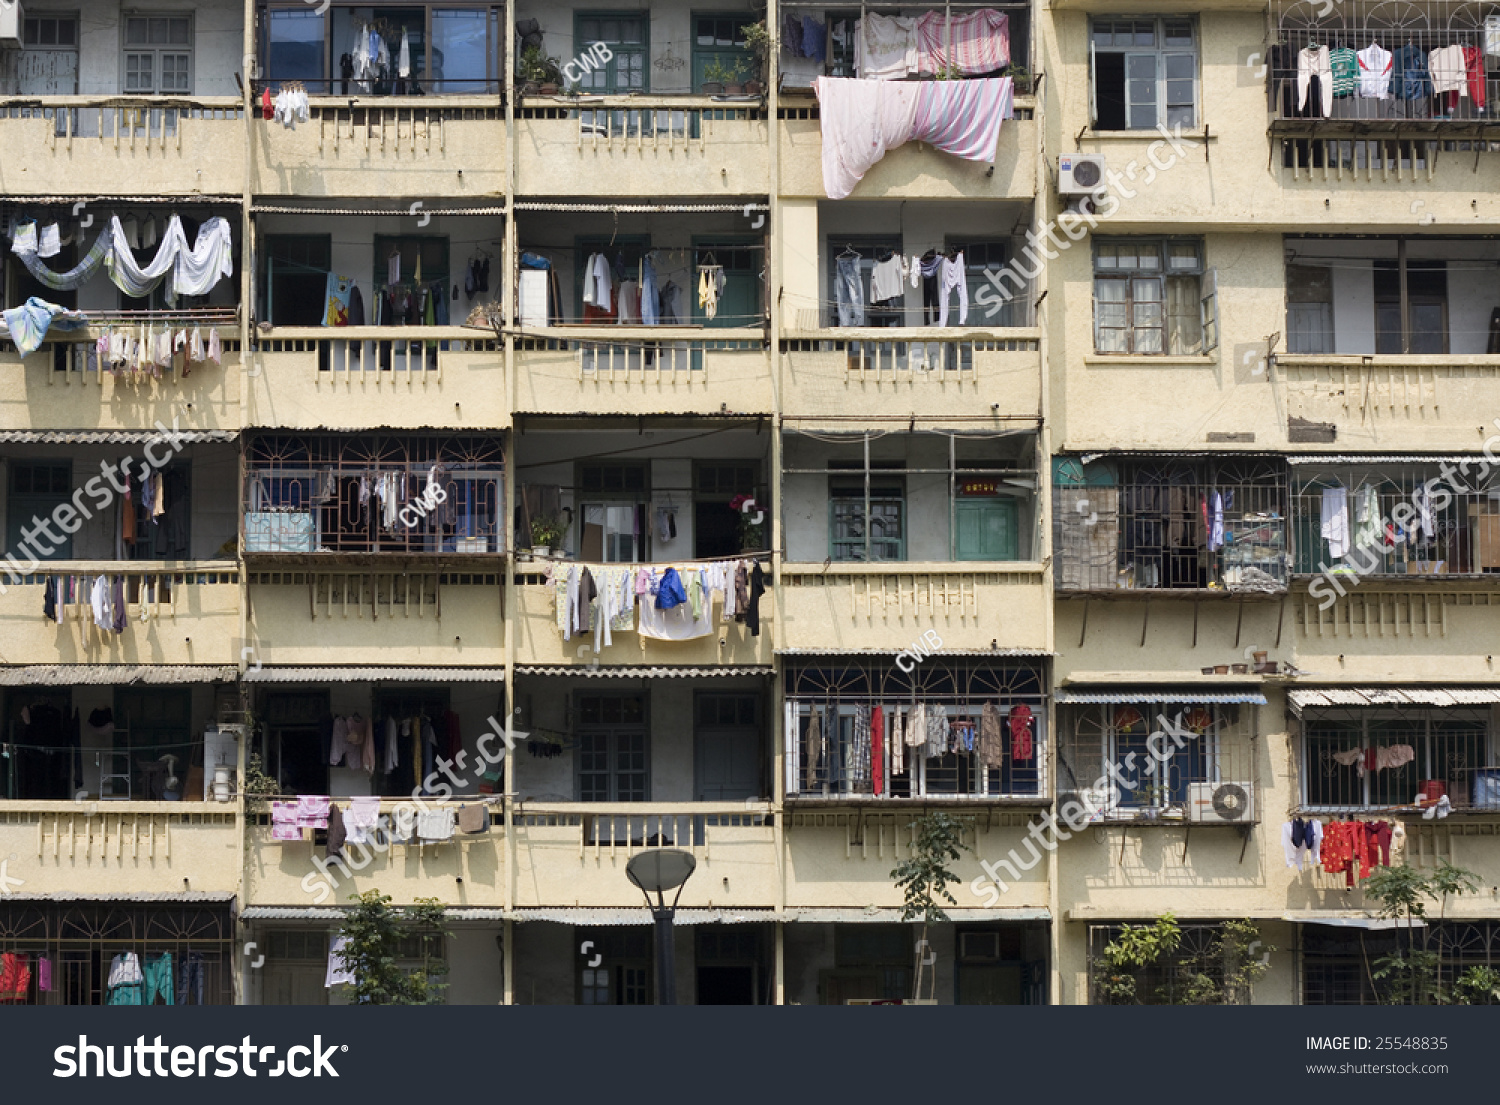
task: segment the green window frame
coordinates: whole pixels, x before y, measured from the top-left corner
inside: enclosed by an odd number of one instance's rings
[[[905,484],[903,477],[879,475],[877,469],[870,472],[867,501],[863,473],[829,477],[829,557],[836,562],[904,561],[906,557],[906,507]]]
[[[650,12],[635,10],[590,10],[574,12],[574,57],[602,41],[614,56],[598,67],[590,70],[579,83],[583,92],[596,94],[641,93],[650,92]]]

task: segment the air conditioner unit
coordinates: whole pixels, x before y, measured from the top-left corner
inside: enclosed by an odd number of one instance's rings
[[[0,3],[0,48],[20,48],[22,44],[22,29],[24,22],[24,12],[19,0],[7,3]]]
[[[1058,192],[1063,196],[1084,196],[1098,194],[1105,186],[1105,159],[1103,155],[1093,154],[1062,154],[1059,158]]]
[[[1250,782],[1219,782],[1215,783],[1189,783],[1188,788],[1187,815],[1190,821],[1200,823],[1235,823],[1248,824],[1254,820],[1254,788]]]

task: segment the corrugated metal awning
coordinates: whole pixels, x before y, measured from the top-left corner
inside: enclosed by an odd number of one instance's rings
[[[602,908],[543,908],[517,909],[506,915],[508,919],[520,922],[546,922],[584,926],[639,926],[653,924],[651,912],[642,906],[635,908],[614,909]],[[684,908],[676,911],[673,923],[680,925],[754,923],[775,921],[778,917],[773,910],[729,910]]]
[[[503,681],[503,668],[480,668],[359,667],[355,666],[335,667],[281,667],[267,666],[257,670],[247,671],[244,676],[245,682],[266,683],[304,683],[327,682],[337,683],[394,681],[405,682],[455,682],[482,683]]]
[[[200,891],[119,893],[39,892],[11,891],[2,896],[5,902],[120,902],[202,904],[232,903],[235,899],[234,892]]]
[[[341,907],[285,907],[251,906],[240,912],[240,919],[246,921],[314,921],[338,924],[348,914],[348,910]],[[445,909],[445,918],[454,921],[498,921],[504,919],[504,911],[499,908],[450,908]]]
[[[1334,707],[1408,706],[1455,707],[1500,703],[1500,687],[1349,687],[1345,688],[1298,688],[1287,690],[1288,707],[1297,714],[1308,708]]]
[[[774,650],[777,656],[880,656],[892,658],[901,650],[893,649],[811,648],[787,648]],[[1056,654],[1044,650],[1014,647],[992,649],[958,649],[942,648],[939,654],[943,656],[980,657],[1016,657],[1047,658]]]
[[[169,204],[177,206],[226,205],[237,207],[241,205],[241,197],[236,195],[210,195],[196,194],[162,195],[27,195],[8,193],[4,201],[13,206],[44,204],[61,204],[72,205],[78,203],[125,206],[147,204]]]
[[[1264,695],[1258,692],[1222,692],[1166,691],[1147,693],[1123,692],[1081,693],[1061,689],[1056,694],[1057,704],[1136,704],[1160,702],[1166,703],[1205,704],[1245,704],[1266,705],[1267,701]]]
[[[1378,918],[1366,915],[1340,915],[1330,916],[1308,912],[1286,913],[1282,920],[1303,924],[1314,924],[1322,926],[1377,931],[1411,927],[1426,927],[1426,921],[1412,919],[1409,926],[1405,919]]]
[[[138,444],[154,441],[164,441],[168,438],[190,444],[201,443],[229,443],[238,439],[238,431],[216,430],[174,430],[167,433],[157,430],[117,431],[33,431],[12,430],[0,432],[0,443],[15,444]]]
[[[569,203],[534,201],[521,201],[514,204],[516,211],[588,213],[704,213],[770,211],[767,203],[755,203],[740,204],[734,203],[621,204]]]
[[[535,676],[575,676],[587,678],[691,678],[745,676],[769,676],[775,672],[771,666],[740,666],[734,667],[700,666],[659,667],[602,666],[597,668],[583,665],[572,666],[517,665],[515,674]]]
[[[170,685],[188,683],[232,682],[238,678],[238,669],[232,666],[140,665],[35,665],[0,668],[0,686],[70,686],[93,685]]]
[[[1370,464],[1463,462],[1483,460],[1482,454],[1476,452],[1468,455],[1420,455],[1416,454],[1396,455],[1365,455],[1349,454],[1290,456],[1286,458],[1288,464],[1292,466],[1322,464]]]
[[[309,204],[299,205],[285,204],[253,204],[250,210],[252,215],[273,214],[303,215],[364,216],[386,216],[390,215],[409,216],[433,215],[438,216],[505,215],[504,205],[476,205],[457,207],[442,207],[423,203],[415,212],[407,202],[402,203],[379,206],[360,206],[322,207]]]
[[[901,923],[901,908],[811,908],[788,910],[784,919],[801,923]],[[1051,911],[1044,907],[983,908],[969,909],[949,907],[945,909],[951,922],[960,923],[987,921],[1051,921]]]

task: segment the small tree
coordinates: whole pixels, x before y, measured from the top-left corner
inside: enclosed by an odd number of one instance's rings
[[[1397,949],[1376,961],[1371,976],[1372,982],[1386,983],[1386,1003],[1401,1005],[1442,1004],[1448,999],[1440,982],[1444,936],[1442,929],[1448,898],[1474,892],[1479,888],[1478,876],[1445,861],[1429,875],[1408,866],[1380,868],[1365,881],[1365,893],[1375,899],[1381,916],[1404,921],[1397,933]],[[1440,908],[1437,949],[1430,948],[1431,935],[1424,922],[1420,948],[1415,939],[1415,921],[1426,921],[1428,900],[1438,902]]]
[[[1231,920],[1218,925],[1213,939],[1199,952],[1182,955],[1183,932],[1170,911],[1148,925],[1127,925],[1103,948],[1096,961],[1096,994],[1103,1004],[1145,1004],[1139,990],[1141,972],[1151,967],[1164,967],[1163,980],[1149,996],[1154,1003],[1174,1005],[1212,1005],[1249,1004],[1253,986],[1269,969],[1268,957],[1275,947],[1260,945],[1266,954],[1255,956],[1251,949],[1260,944],[1258,926],[1251,920]]]
[[[964,853],[973,853],[973,849],[963,840],[964,834],[973,824],[973,818],[954,816],[944,812],[931,812],[909,824],[916,831],[912,855],[894,868],[891,877],[904,894],[903,921],[922,920],[921,938],[916,946],[913,998],[920,998],[930,925],[950,920],[938,901],[958,904],[948,887],[961,879],[948,865],[961,859]],[[936,971],[932,973],[931,992],[935,997]]]
[[[1459,975],[1454,984],[1452,998],[1454,1004],[1465,1005],[1500,1005],[1500,971],[1488,966],[1472,966]]]
[[[391,898],[373,889],[361,895],[350,895],[356,905],[343,923],[341,934],[346,941],[341,955],[347,969],[353,974],[356,1004],[376,1005],[418,1005],[439,1004],[446,986],[447,964],[442,954],[443,942],[448,935],[444,905],[436,898],[416,899],[412,907],[391,907]],[[398,966],[398,955],[404,938],[417,938],[420,965],[411,972]]]

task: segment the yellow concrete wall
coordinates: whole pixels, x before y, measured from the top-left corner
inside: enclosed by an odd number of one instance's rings
[[[849,198],[994,199],[1032,195],[1036,190],[1035,161],[1037,123],[1033,120],[1015,119],[1003,122],[997,142],[993,174],[989,175],[990,163],[967,161],[937,150],[924,143],[909,143],[890,151],[864,177]],[[822,142],[819,120],[782,120],[779,127],[780,194],[787,197],[825,197],[822,173]],[[1016,106],[1026,108],[1032,101],[1023,99]],[[799,102],[785,99],[782,106],[793,106]]]
[[[355,846],[345,849],[350,861],[343,866],[325,857],[325,849],[308,841],[284,842],[271,840],[269,826],[252,826],[248,831],[245,888],[246,904],[312,907],[346,905],[351,896],[376,888],[400,904],[409,904],[416,897],[438,897],[451,906],[477,906],[498,907],[504,904],[505,856],[503,834],[497,827],[487,834],[459,834],[450,842],[422,846],[395,844],[383,851]],[[397,804],[388,802],[381,807],[388,812]]]
[[[246,425],[282,429],[358,429],[393,426],[446,428],[457,431],[503,429],[510,424],[501,352],[473,350],[439,350],[437,371],[319,371],[319,352],[310,348],[303,350],[252,353],[248,374]],[[401,339],[473,341],[475,332],[449,327],[400,328]],[[361,327],[340,335],[341,340],[391,339],[391,328]],[[277,341],[326,340],[326,332],[277,329]],[[375,355],[366,347],[366,357]]]
[[[796,816],[821,821],[819,825],[794,823],[788,831],[787,907],[902,907],[904,898],[889,875],[893,867],[909,856],[910,822],[918,813],[869,813],[803,814]],[[951,888],[958,903],[953,912],[973,908],[1048,907],[1048,865],[1045,857],[1002,895],[989,885],[970,885],[986,878],[981,863],[1006,857],[1014,847],[1029,861],[1029,855],[1019,843],[1028,833],[1025,817],[1010,813],[995,815],[992,824],[984,813],[979,815],[974,830],[964,836],[973,851],[951,866],[962,882]]]
[[[1321,611],[1319,605],[1336,594],[1324,579],[1317,594],[1304,594],[1298,586],[1288,613],[1288,628],[1295,631],[1295,661],[1300,669],[1317,672],[1320,681],[1370,683],[1436,682],[1445,684],[1492,683],[1496,680],[1496,642],[1500,637],[1500,598],[1483,588],[1459,589],[1438,585],[1400,587],[1372,582],[1362,583]]]
[[[761,635],[752,636],[747,626],[733,621],[721,622],[718,605],[711,616],[715,631],[711,636],[683,641],[656,640],[633,632],[615,632],[612,645],[604,646],[598,656],[599,663],[614,665],[770,665],[773,659],[773,641],[778,635],[769,594],[760,603]],[[572,664],[587,666],[594,661],[594,634],[565,641],[556,624],[553,586],[528,584],[517,589],[518,609],[515,622],[517,655],[529,664]]]
[[[892,361],[871,353],[862,361],[848,350],[793,350],[781,352],[779,366],[781,409],[786,414],[813,416],[820,414],[888,416],[893,410],[923,416],[940,416],[958,410],[977,412],[996,408],[1002,414],[1037,414],[1041,407],[1041,358],[1036,349],[1036,330],[1014,332],[979,331],[967,340],[1004,346],[1013,342],[1031,349],[974,348],[972,371],[952,370],[917,371],[884,367]],[[922,328],[913,333],[947,341],[955,341],[955,330]],[[913,340],[902,330],[903,341]],[[872,335],[879,331],[860,331]]]
[[[766,351],[757,348],[744,350],[705,350],[702,354],[704,367],[700,370],[674,368],[644,371],[637,369],[583,370],[578,350],[517,350],[517,411],[568,413],[574,412],[647,414],[652,413],[771,413],[774,403]],[[715,339],[735,335],[734,340],[763,339],[762,331],[714,332]],[[703,331],[679,331],[684,340],[702,340]]]
[[[699,866],[686,885],[680,904],[683,908],[763,908],[774,906],[778,868],[773,829],[769,824],[753,825],[744,805],[692,803],[673,806],[649,803],[602,806],[596,804],[548,805],[545,813],[528,808],[521,821],[554,822],[550,824],[521,824],[516,827],[517,906],[637,907],[641,892],[626,879],[625,866],[640,846],[630,847],[623,842],[632,832],[640,839],[643,824],[653,840],[659,832],[676,846],[693,852]],[[734,817],[740,824],[701,824],[690,842],[686,815],[714,809],[738,811],[719,818]],[[679,826],[678,830],[663,829],[651,814],[679,814],[666,824]],[[614,819],[619,828],[595,830],[590,823]],[[621,842],[612,849],[608,842],[611,834]]]
[[[767,125],[765,120],[731,119],[703,119],[699,137],[670,136],[612,136],[580,133],[580,122],[575,119],[517,119],[516,193],[521,195],[546,194],[594,196],[656,196],[731,197],[765,195],[769,192]],[[676,110],[713,103],[707,97],[674,98],[658,102]],[[716,110],[744,110],[744,105],[719,104]],[[627,101],[638,111],[642,102],[637,98]]]
[[[204,119],[179,116],[176,133],[163,136],[160,122],[131,138],[129,126],[118,139],[112,132],[105,137],[57,136],[53,118],[0,119],[0,141],[7,152],[0,170],[0,190],[15,195],[96,194],[104,181],[129,182],[128,187],[115,190],[140,195],[240,194],[244,187],[243,121],[238,119]],[[47,97],[48,106],[84,108],[102,101],[94,97]],[[192,101],[221,108],[237,108],[241,102],[237,96]]]
[[[500,615],[500,585],[441,585],[440,609],[381,605],[377,612],[368,601],[361,607],[352,600],[346,614],[341,601],[330,611],[326,600],[318,604],[315,618],[305,571],[293,583],[251,584],[248,634],[262,664],[325,666],[331,662],[350,665],[469,666],[487,667],[504,665],[504,627]],[[471,570],[499,573],[498,562],[489,558]]]
[[[929,629],[938,632],[944,648],[988,649],[994,640],[1002,647],[1049,651],[1049,609],[1052,597],[1039,563],[998,565],[896,565],[832,565],[827,568],[799,565],[784,568],[776,590],[783,620],[777,646],[787,648],[890,649],[893,654],[908,647]]]
[[[61,624],[46,619],[42,612],[42,585],[39,578],[35,585],[11,586],[0,596],[0,664],[109,664],[222,665],[239,663],[234,643],[239,631],[239,590],[237,582],[172,584],[176,605],[149,603],[148,619],[140,620],[140,602],[129,602],[127,628],[119,634],[98,629],[85,607],[76,603],[66,607]],[[127,564],[87,563],[78,570],[141,576]],[[233,564],[198,562],[193,571],[217,570],[233,576]]]
[[[0,856],[8,856],[7,876],[24,880],[24,885],[10,887],[17,894],[178,894],[185,891],[237,893],[242,852],[232,805],[192,802],[61,802],[7,801],[0,808]]]
[[[362,121],[350,122],[347,98],[316,99],[312,120],[290,131],[278,124],[258,122],[251,127],[252,190],[260,195],[378,197],[415,201],[427,198],[468,199],[492,204],[506,189],[505,129],[503,119],[463,118],[498,108],[493,97],[443,97],[441,103],[366,101],[354,109]]]
[[[160,379],[137,374],[54,372],[50,351],[44,350],[22,360],[14,352],[0,356],[0,426],[5,429],[80,430],[153,427],[158,421],[170,427],[175,416],[185,428],[234,430],[239,428],[239,352],[225,352],[222,367],[209,362],[194,367],[187,378],[166,376]]]
[[[1136,592],[1100,598],[1060,597],[1055,606],[1057,656],[1053,663],[1055,682],[1086,681],[1113,672],[1112,681],[1177,682],[1184,676],[1210,690],[1217,684],[1247,682],[1244,676],[1201,676],[1202,667],[1249,662],[1249,652],[1266,651],[1269,659],[1290,663],[1295,656],[1292,611],[1283,612],[1280,598],[1207,596],[1195,602],[1173,597],[1170,591]]]

